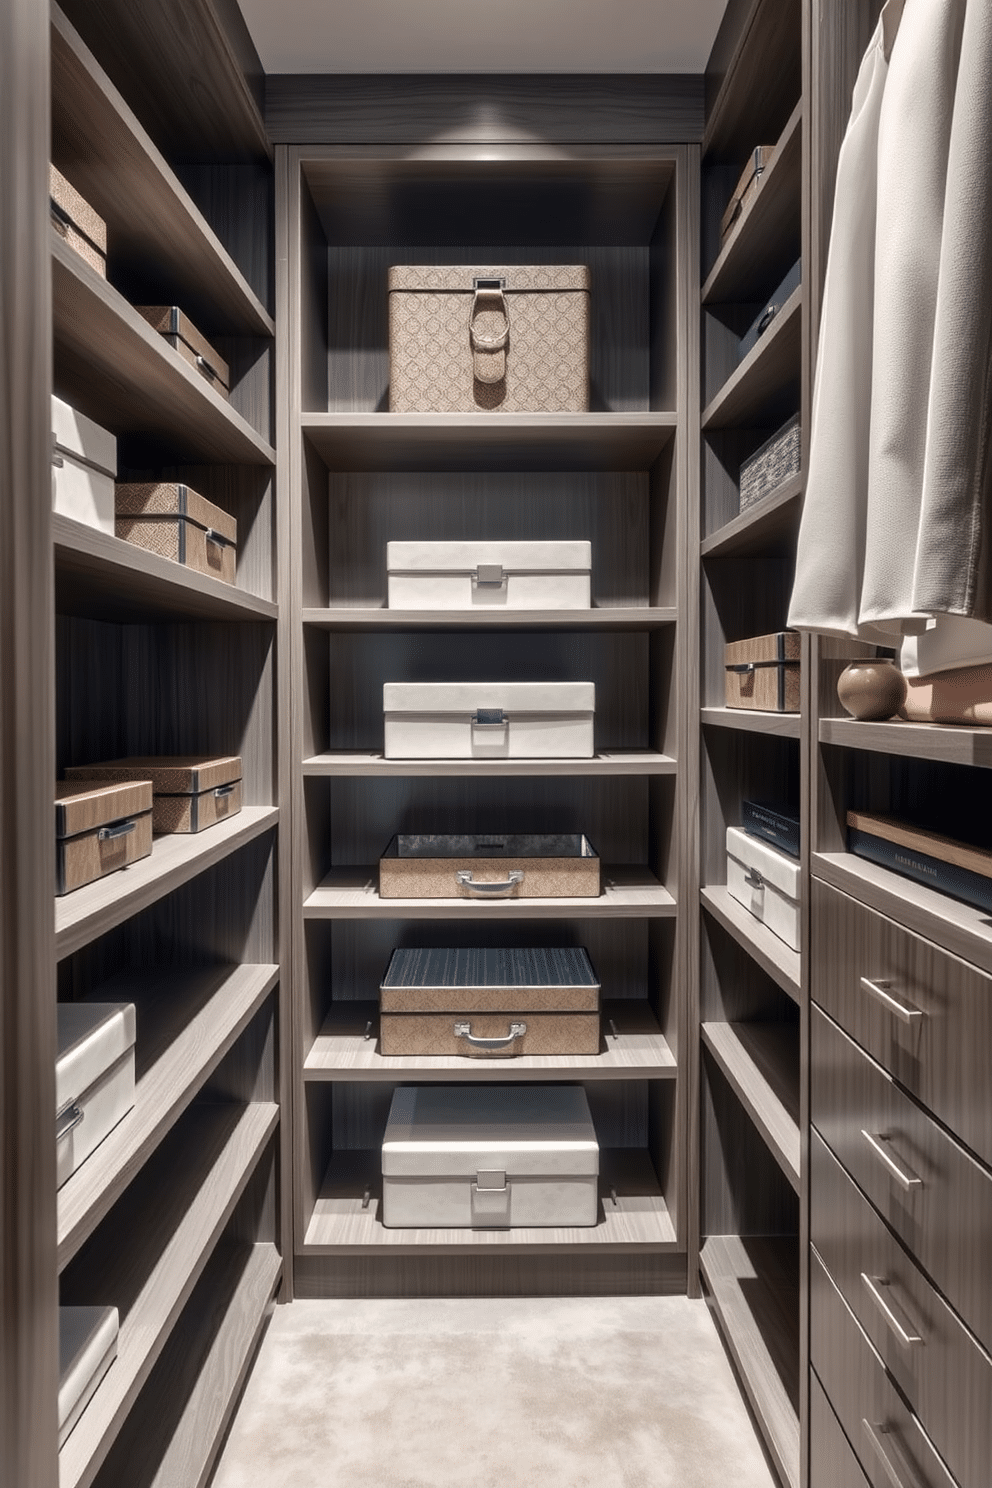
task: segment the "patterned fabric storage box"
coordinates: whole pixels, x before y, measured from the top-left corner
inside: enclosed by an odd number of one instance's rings
[[[600,1051],[599,985],[586,952],[577,948],[545,949],[396,949],[380,988],[380,1052],[385,1056],[473,1056],[486,1058],[525,1055],[597,1055]]]
[[[230,367],[178,306],[138,306],[134,307],[155,330],[159,332],[190,366],[194,367],[222,397],[229,397],[230,379]]]
[[[385,758],[390,759],[548,758],[591,758],[594,753],[595,684],[588,682],[564,682],[480,683],[385,683],[383,689]]]
[[[725,646],[725,698],[727,707],[794,713],[799,711],[801,639],[798,633],[782,632],[730,643]]]
[[[53,488],[53,507],[56,512],[112,535],[114,531],[114,483],[117,471],[117,442],[115,436],[65,402],[53,396],[51,401]]]
[[[439,899],[460,898],[557,898],[598,897],[600,890],[600,860],[585,835],[551,835],[460,836],[400,835],[392,839],[379,864],[379,892],[381,898]]]
[[[118,483],[115,489],[115,532],[119,538],[230,584],[235,582],[237,550],[237,521],[184,483],[148,483]]]
[[[56,895],[61,896],[149,855],[152,849],[152,786],[146,775],[139,780],[120,784],[70,778],[55,785],[56,866]]]
[[[598,1184],[599,1150],[586,1096],[581,1086],[517,1085],[406,1086],[394,1091],[382,1149],[383,1222],[386,1227],[491,1229],[596,1225],[599,1215]]]
[[[74,779],[127,781],[140,778],[151,781],[154,789],[153,826],[156,834],[195,833],[237,814],[242,808],[242,759],[235,756],[150,756],[122,758],[70,769],[65,773]]]
[[[800,417],[798,413],[742,464],[740,474],[740,510],[745,511],[798,474],[801,466],[801,432]]]
[[[490,608],[548,610],[589,608],[591,604],[591,545],[588,541],[534,542],[391,542],[387,543],[388,607],[415,610]]]
[[[390,410],[394,412],[457,411],[559,412],[587,410],[589,397],[589,342],[590,270],[583,265],[545,266],[392,266],[389,271]]]
[[[59,1307],[59,1381],[57,1415],[59,1448],[63,1445],[116,1358],[120,1316],[116,1307]]]
[[[731,895],[794,950],[799,951],[800,919],[800,862],[737,828],[729,827],[727,831],[727,887]]]
[[[102,277],[106,279],[107,235],[106,223],[84,198],[54,166],[50,164],[50,214],[52,226],[61,238]]]
[[[58,1184],[62,1185],[133,1107],[135,1082],[135,1010],[133,1005],[81,1002],[58,1004],[58,1053],[56,1065],[57,1122],[56,1127]]]

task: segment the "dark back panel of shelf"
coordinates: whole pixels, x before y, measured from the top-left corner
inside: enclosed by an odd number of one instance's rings
[[[702,618],[703,671],[701,697],[701,706],[723,706],[725,701],[725,643],[777,632],[785,628],[791,591],[794,562],[791,558],[710,558],[703,564]]]
[[[327,1300],[334,1298],[540,1297],[686,1295],[686,1255],[629,1250],[603,1253],[580,1245],[572,1248],[564,1266],[562,1254],[492,1255],[481,1248],[470,1254],[400,1255],[381,1253],[370,1256],[299,1256],[293,1265],[296,1297]]]
[[[799,1010],[791,998],[777,986],[740,944],[710,915],[703,915],[700,958],[700,1021],[727,1022],[757,1020],[795,1023],[798,1037]]]
[[[762,802],[798,805],[800,798],[800,765],[798,741],[739,731],[731,728],[711,727],[704,729],[701,765],[701,869],[703,884],[720,885],[726,883],[726,827],[741,826],[741,801],[746,798]]]
[[[274,302],[274,181],[272,168],[267,161],[216,164],[181,161],[178,171],[184,185],[263,305],[272,313]]]
[[[202,1104],[222,1101],[251,1102],[273,1102],[277,1100],[276,1056],[277,1038],[275,997],[268,997],[206,1082],[197,1098]]]
[[[739,1101],[710,1056],[704,1050],[701,1086],[702,1104],[700,1141],[702,1222],[702,1235],[798,1235],[799,1226],[799,1200],[755,1127],[743,1113]]]
[[[802,93],[802,0],[760,0],[728,66],[718,57],[716,66],[706,79],[707,121],[703,142],[704,160],[745,162],[749,151],[757,145],[776,142]],[[722,76],[719,69],[722,64],[727,69]]]
[[[329,261],[327,240],[307,183],[304,179],[300,184],[300,264],[299,269],[301,368],[300,398],[303,410],[324,410],[328,408],[329,346]]]

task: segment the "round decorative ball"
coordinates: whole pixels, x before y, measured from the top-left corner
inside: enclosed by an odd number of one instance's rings
[[[862,721],[882,721],[891,718],[904,703],[907,691],[905,678],[891,659],[870,660],[850,663],[839,676],[837,687],[838,699],[849,714]]]

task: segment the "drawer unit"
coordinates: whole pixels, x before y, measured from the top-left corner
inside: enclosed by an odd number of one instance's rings
[[[885,1219],[986,1347],[992,1342],[992,1292],[986,1277],[992,1237],[992,1176],[934,1122],[894,1081],[815,1006],[811,1018],[811,1118],[815,1127]]]
[[[840,1292],[921,1421],[962,1488],[986,1488],[992,1451],[992,1364],[944,1301],[940,1298],[814,1131],[811,1141],[811,1238]]]
[[[810,1257],[810,1361],[872,1488],[955,1488],[954,1481],[917,1419],[900,1396],[881,1361],[832,1282],[814,1248]]]
[[[812,944],[830,949],[813,964],[813,997],[837,1022],[979,1156],[992,1165],[992,1101],[988,1096],[989,1052],[992,1048],[992,978],[814,878],[812,882]]]
[[[810,1389],[810,1488],[867,1488],[867,1480],[842,1430],[817,1376],[811,1371]]]

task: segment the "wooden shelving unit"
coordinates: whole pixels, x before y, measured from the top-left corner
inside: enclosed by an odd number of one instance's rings
[[[800,735],[801,721],[799,714],[777,713],[738,708],[716,707],[705,707],[700,710],[700,721],[703,725],[737,730],[743,732],[763,734],[772,737],[798,739]]]
[[[724,885],[704,886],[700,893],[701,904],[779,987],[798,1003],[801,998],[801,956],[765,926],[731,895]]]
[[[676,900],[647,870],[625,866],[604,866],[602,892],[598,898],[541,898],[494,900],[486,902],[453,897],[449,899],[381,899],[378,892],[378,868],[368,867],[332,869],[304,900],[304,917],[311,919],[357,918],[406,919],[555,920],[574,918],[654,918],[675,916],[677,909]]]
[[[304,761],[303,772],[306,777],[456,778],[469,777],[535,777],[636,776],[651,777],[676,775],[678,766],[675,759],[658,751],[603,751],[588,759],[506,760],[486,761],[474,759],[449,761],[401,760],[386,760],[381,753],[336,751],[314,756]]]
[[[799,1191],[800,1180],[800,1147],[797,1030],[771,1023],[711,1023],[702,1023],[702,1040],[795,1190]]]
[[[677,611],[673,606],[595,607],[588,610],[506,611],[404,611],[385,608],[351,608],[343,606],[303,610],[303,624],[329,630],[449,630],[470,629],[561,630],[582,629],[642,631],[660,629],[676,623]]]

